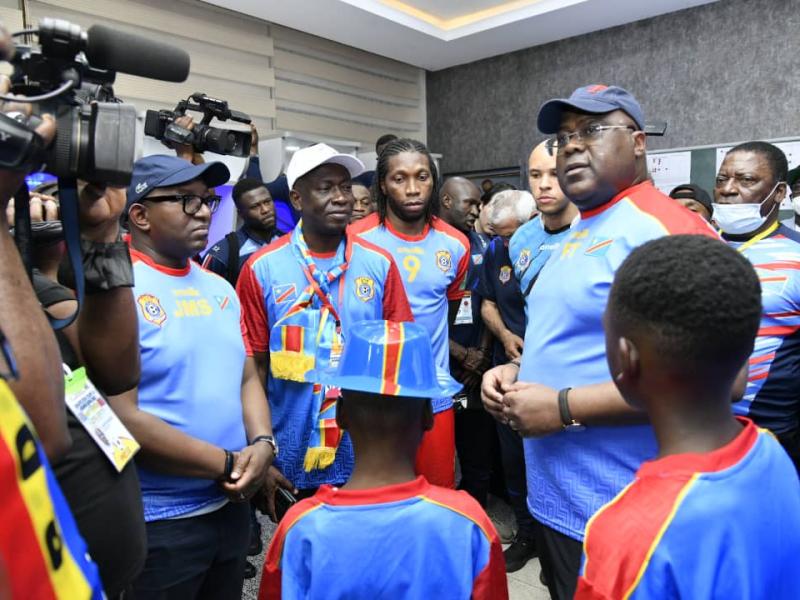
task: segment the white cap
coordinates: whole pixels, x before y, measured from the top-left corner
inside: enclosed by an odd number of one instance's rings
[[[293,189],[296,180],[323,164],[337,164],[346,168],[352,178],[362,174],[365,170],[364,164],[356,157],[351,155],[338,153],[335,149],[323,143],[319,143],[312,146],[298,150],[293,155],[286,170],[287,181],[289,189]]]

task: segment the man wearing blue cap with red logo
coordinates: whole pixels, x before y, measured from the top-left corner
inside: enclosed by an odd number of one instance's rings
[[[240,308],[234,289],[222,278],[201,268],[190,259],[206,245],[210,218],[220,201],[210,188],[226,183],[230,175],[224,164],[216,162],[195,165],[176,157],[157,155],[137,160],[127,195],[130,248],[135,278],[134,294],[138,308],[141,361],[141,379],[138,391],[121,397],[119,415],[141,446],[139,468],[148,543],[146,566],[134,585],[138,597],[240,599],[250,530],[248,500],[260,489],[275,452],[267,404],[255,365],[240,329]]]
[[[420,324],[385,321],[362,321],[353,325],[339,368],[325,380],[342,389],[342,398],[338,401],[337,422],[350,433],[357,458],[350,481],[340,489],[325,485],[312,497],[293,506],[282,520],[267,553],[259,600],[286,598],[417,598],[506,599],[508,592],[501,545],[494,528],[479,504],[469,494],[432,485],[422,476],[415,476],[415,457],[424,432],[433,426],[431,398],[450,396],[462,387],[435,366],[428,331]]]
[[[642,414],[628,407],[611,380],[608,372],[602,317],[615,271],[631,251],[648,240],[671,234],[717,235],[698,215],[685,210],[659,191],[648,180],[643,110],[631,94],[618,86],[592,85],[578,89],[567,99],[550,100],[541,107],[537,126],[545,134],[556,134],[558,180],[567,197],[580,209],[581,219],[541,271],[526,302],[537,309],[530,311],[521,360],[494,368],[485,375],[482,388],[485,403],[503,412],[510,426],[524,435],[529,509],[542,525],[537,543],[544,575],[553,598],[572,598],[576,584],[585,526],[590,516],[631,481],[642,462],[656,455],[655,435]]]

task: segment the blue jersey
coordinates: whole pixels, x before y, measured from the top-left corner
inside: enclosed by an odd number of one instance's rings
[[[298,502],[282,519],[268,550],[258,600],[321,598],[332,600],[360,598],[395,600],[400,599],[507,599],[507,585],[502,548],[491,522],[477,502],[465,492],[436,487],[420,477],[411,482],[364,490],[338,490],[324,485],[314,497]]]
[[[415,320],[426,328],[431,338],[434,356],[437,366],[445,372],[449,372],[449,348],[448,301],[461,301],[465,294],[465,284],[470,258],[470,243],[463,234],[437,217],[417,236],[408,236],[394,230],[389,222],[381,223],[378,213],[374,213],[350,226],[352,232],[391,253],[402,273],[405,287]],[[452,398],[433,399],[433,411],[440,412],[452,407]]]
[[[643,600],[669,598],[701,599],[762,598],[772,600],[794,600],[800,596],[800,483],[793,465],[774,437],[765,430],[758,430],[750,420],[742,419],[743,429],[730,443],[710,453],[672,455],[644,464],[636,474],[635,480],[592,518],[587,527],[581,571],[575,598],[579,600],[620,599]]]
[[[739,251],[754,265],[761,284],[763,312],[753,354],[750,359],[747,387],[743,399],[733,406],[736,414],[749,416],[759,425],[767,428],[779,435],[796,431],[800,424],[800,234],[784,226],[776,224],[765,237],[759,236],[748,242],[727,242]]]
[[[546,230],[540,217],[537,216],[518,228],[510,240],[508,248],[508,254],[512,264],[515,277],[524,296],[528,294],[534,281],[552,253],[560,248],[563,241],[569,233],[570,225],[554,231]]]
[[[660,193],[648,182],[628,189],[601,207],[583,213],[561,246],[542,269],[527,299],[528,322],[519,379],[559,389],[607,382],[611,380],[606,361],[604,329],[602,319],[615,271],[634,248],[648,241],[668,234],[691,233],[717,237],[715,232],[702,219]],[[541,522],[575,539],[582,539],[586,521],[601,506],[607,502],[629,482],[642,462],[656,455],[655,439],[650,425],[615,427],[591,426],[582,431],[565,431],[544,437],[524,439],[529,511]]]
[[[141,356],[141,377],[138,395],[139,408],[158,417],[181,432],[219,447],[237,451],[247,445],[242,413],[241,390],[246,350],[240,327],[240,307],[234,290],[228,282],[191,261],[182,269],[173,269],[156,264],[146,255],[131,248],[135,280],[134,293],[138,309]],[[145,518],[147,522],[177,517],[223,502],[225,497],[214,480],[174,476],[139,467]]]
[[[230,248],[227,237],[218,241],[209,249],[204,258],[202,263],[203,267],[220,275],[227,278],[229,261]],[[269,243],[249,236],[243,226],[235,232],[238,249],[238,260],[234,269],[236,276],[240,272],[241,268],[250,256],[262,247]],[[276,231],[270,240],[273,241],[283,235],[282,232]]]
[[[513,273],[507,245],[502,238],[496,237],[491,243],[484,256],[475,290],[482,300],[492,301],[497,307],[504,325],[511,332],[521,338],[525,336],[525,305],[519,283]],[[493,363],[496,365],[508,362],[504,347],[498,338],[494,338]]]
[[[270,407],[273,428],[280,451],[274,464],[298,489],[311,489],[327,483],[342,484],[349,478],[353,465],[352,445],[346,433],[341,439],[332,465],[323,469],[304,470],[304,458],[313,429],[317,426],[318,413],[312,405],[313,384],[278,379],[269,372],[267,378],[267,395]],[[237,287],[243,309],[243,325],[254,353],[268,353],[271,328],[285,315],[308,284],[303,268],[291,249],[291,235],[287,235],[255,253],[242,269]],[[353,236],[348,236],[346,255],[349,267],[331,286],[331,297],[340,317],[345,344],[349,325],[361,320],[379,320],[408,321],[413,320],[397,267],[389,255],[382,250]],[[318,268],[327,270],[336,256],[335,252],[328,255],[311,254]]]

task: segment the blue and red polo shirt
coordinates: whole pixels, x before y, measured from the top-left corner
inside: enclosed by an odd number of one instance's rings
[[[671,234],[696,234],[718,237],[712,228],[698,216],[670,199],[648,182],[627,189],[600,207],[581,213],[581,218],[541,270],[527,300],[527,324],[519,380],[538,383],[556,389],[603,383],[611,380],[606,358],[602,317],[616,270],[634,248],[652,239]],[[585,525],[590,516],[611,499],[631,480],[642,462],[656,456],[656,442],[650,425],[612,427],[590,426],[581,431],[564,431],[543,437],[524,439],[529,508],[535,519],[575,540],[582,540]]]
[[[290,509],[280,523],[267,553],[259,595],[259,600],[319,598],[335,599],[366,598],[463,598],[504,600],[508,597],[505,564],[499,539],[491,522],[479,504],[465,492],[433,486],[421,476],[409,482],[384,487],[352,491],[324,486],[311,498],[301,501]]]
[[[630,485],[594,515],[587,525],[582,565],[575,598],[581,600],[688,598],[768,598],[772,600],[795,600],[800,590],[800,483],[793,465],[772,434],[755,426],[749,419],[740,418],[743,429],[730,443],[710,453],[672,455],[643,464]]]
[[[341,484],[347,481],[353,468],[353,451],[349,436],[345,433],[338,447],[335,460],[329,468],[304,471],[304,458],[313,429],[317,426],[318,414],[313,408],[313,383],[303,383],[275,378],[269,371],[266,384],[273,429],[280,451],[274,465],[299,489],[315,488],[323,484]],[[341,276],[331,284],[331,298],[339,315],[345,344],[350,324],[363,320],[412,321],[413,317],[397,267],[388,253],[364,240],[349,234],[342,237],[348,267]],[[242,325],[254,353],[268,353],[271,328],[285,315],[308,284],[303,268],[291,248],[291,234],[287,234],[252,255],[242,269],[236,288],[242,304]],[[337,251],[326,254],[312,253],[315,265],[325,271],[332,267]]]
[[[409,236],[396,231],[388,220],[381,223],[378,213],[374,213],[350,226],[349,231],[389,252],[394,258],[402,274],[404,284],[415,320],[426,328],[431,338],[434,357],[438,368],[449,373],[449,337],[448,314],[449,301],[462,300],[465,294],[465,285],[470,259],[470,244],[465,235],[436,216],[418,236]],[[437,413],[452,407],[452,398],[433,399],[433,411]]]

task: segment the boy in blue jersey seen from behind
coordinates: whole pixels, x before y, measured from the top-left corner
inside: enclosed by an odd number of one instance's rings
[[[433,426],[431,399],[454,394],[461,386],[434,364],[429,335],[420,324],[378,320],[355,323],[338,368],[325,379],[343,390],[335,416],[339,425],[350,433],[355,453],[355,467],[348,483],[340,488],[323,485],[315,495],[294,505],[282,520],[267,553],[259,600],[307,598],[401,598],[506,599],[508,594],[501,544],[488,516],[468,493],[435,486],[415,473],[415,460],[424,432]]]
[[[594,515],[587,525],[577,599],[654,598],[796,598],[800,590],[797,556],[800,552],[800,485],[791,461],[771,433],[757,427],[746,417],[735,417],[731,408],[731,390],[738,372],[752,352],[761,314],[761,285],[748,260],[721,242],[698,236],[670,236],[651,241],[633,251],[617,270],[604,319],[609,370],[626,403],[647,410],[658,442],[658,457],[641,465],[633,482]]]

